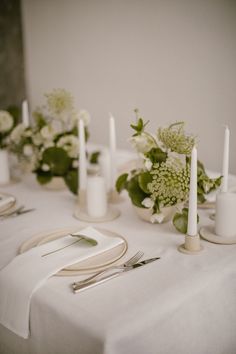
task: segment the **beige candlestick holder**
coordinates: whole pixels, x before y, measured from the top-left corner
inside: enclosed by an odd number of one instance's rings
[[[197,254],[203,250],[203,246],[200,243],[200,238],[198,233],[197,235],[193,236],[185,235],[185,243],[179,246],[178,249],[180,252],[191,255]]]

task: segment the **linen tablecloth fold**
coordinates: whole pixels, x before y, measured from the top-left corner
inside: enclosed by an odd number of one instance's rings
[[[30,333],[29,324],[30,302],[32,296],[35,291],[46,282],[48,278],[56,273],[63,268],[101,253],[119,245],[124,241],[117,237],[109,237],[104,235],[92,227],[81,229],[79,233],[94,239],[97,241],[97,246],[92,246],[86,241],[81,241],[68,247],[67,246],[76,241],[75,237],[70,236],[66,236],[34,248],[22,254],[18,255],[4,268],[0,272],[0,323],[18,335],[24,338],[28,338]],[[59,252],[49,253],[63,247]]]

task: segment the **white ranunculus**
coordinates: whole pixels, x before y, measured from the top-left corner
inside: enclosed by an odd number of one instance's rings
[[[71,135],[67,135],[63,136],[58,140],[57,145],[58,147],[62,147],[65,151],[66,150],[70,158],[77,158],[78,154],[79,146],[79,142],[78,138],[74,135],[70,134]]]
[[[79,162],[78,164],[78,160],[73,160],[72,165],[73,168],[78,168]]]
[[[42,170],[46,172],[50,170],[50,166],[48,164],[44,163],[43,162],[41,169],[42,167]]]
[[[163,223],[162,222],[164,219],[164,214],[160,213],[158,214],[156,213],[152,215],[150,219],[151,223],[157,223],[155,222],[159,223]]]
[[[25,146],[24,144],[23,150],[23,154],[28,157],[32,156],[33,154],[33,149],[32,145],[28,144],[26,144]]]
[[[40,132],[42,136],[45,140],[53,140],[54,137],[56,133],[54,129],[51,125],[46,125],[41,128]]]
[[[85,110],[80,110],[78,114],[78,118],[82,120],[83,120],[84,124],[84,126],[88,126],[90,122],[91,119],[90,116],[89,112]]]
[[[24,132],[25,128],[24,124],[22,123],[20,124],[18,124],[13,130],[10,135],[10,140],[14,143],[18,144],[20,141]]]
[[[37,146],[41,145],[42,143],[43,145],[43,138],[40,133],[36,133],[36,134],[32,136],[33,143]]]
[[[148,152],[151,148],[155,146],[154,142],[153,141],[150,136],[147,135],[143,133],[139,134],[141,135],[134,136],[129,139],[129,140],[134,148],[140,153],[144,153]]]
[[[14,120],[10,113],[6,111],[0,110],[0,132],[4,133],[7,132],[11,130],[14,124]]]
[[[141,204],[147,208],[152,208],[154,205],[154,203],[151,199],[151,198],[146,197],[142,202]]]
[[[153,165],[153,164],[150,159],[146,159],[144,164],[147,170],[150,171]]]

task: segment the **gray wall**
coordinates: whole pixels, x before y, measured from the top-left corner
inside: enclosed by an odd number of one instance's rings
[[[200,159],[205,162],[206,167],[219,171],[221,170],[224,129],[222,124],[229,124],[231,131],[231,142],[230,171],[236,173],[236,0],[22,0],[25,38],[27,78],[31,108],[40,104],[44,93],[55,87],[62,87],[72,91],[78,107],[88,109],[92,115],[91,128],[91,141],[102,143],[108,143],[107,127],[109,110],[117,120],[118,142],[119,147],[128,147],[127,139],[132,133],[129,125],[134,118],[133,109],[138,106],[146,120],[150,120],[150,126],[154,133],[157,127],[178,120],[185,120],[189,131],[197,135],[199,143],[198,150]]]
[[[20,0],[0,0],[0,109],[5,109],[11,105],[20,105],[25,96],[24,70],[23,57],[22,37],[21,18],[21,11]]]

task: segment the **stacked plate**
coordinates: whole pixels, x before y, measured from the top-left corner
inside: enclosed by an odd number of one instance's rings
[[[1,193],[0,191],[0,216],[3,216],[11,212],[15,207],[16,202],[16,198],[15,197],[11,195],[6,193]]]

